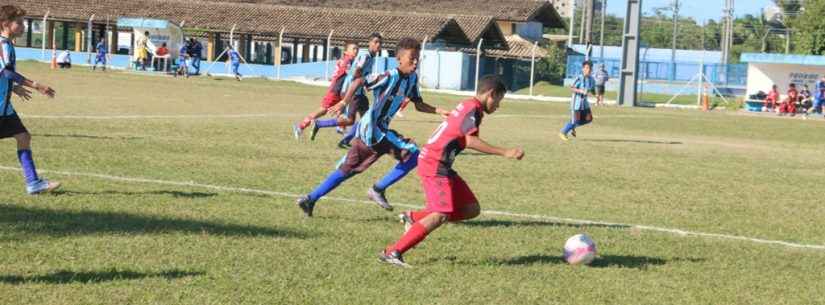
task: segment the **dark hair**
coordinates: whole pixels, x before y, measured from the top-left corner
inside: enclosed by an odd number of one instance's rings
[[[372,32],[368,37],[368,41],[372,41],[373,39],[378,38],[379,40],[383,40],[383,38],[381,34],[377,32]]]
[[[150,35],[149,31],[145,31],[144,34],[148,36],[149,35]]]
[[[791,83],[789,86],[792,88],[795,88],[796,86],[796,84],[795,83]]]
[[[587,66],[591,67],[592,69],[592,62],[588,60],[587,60],[582,63],[582,67]]]
[[[351,45],[356,45],[354,46],[358,47],[358,43],[354,41],[350,40],[348,40],[344,42],[344,46],[345,48]]]
[[[488,92],[486,91],[493,90],[493,95],[503,95],[507,90],[506,86],[503,81],[498,75],[493,75],[491,74],[483,76],[479,81],[478,89],[478,93]]]
[[[397,48],[396,55],[400,54],[402,50],[416,50],[420,51],[421,49],[421,43],[417,40],[413,38],[407,37],[401,39],[397,45]]]
[[[5,5],[0,8],[0,22],[13,21],[20,17],[26,16],[26,11],[18,6],[10,5]]]

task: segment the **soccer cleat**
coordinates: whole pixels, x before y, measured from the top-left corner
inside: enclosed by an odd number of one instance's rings
[[[303,131],[297,124],[293,124],[295,125],[292,125],[293,134],[296,140],[298,140],[301,138],[302,132]]]
[[[368,191],[368,198],[370,199],[382,208],[388,211],[392,211],[393,207],[389,204],[384,194],[384,191],[379,191],[374,188],[375,187],[370,187]]]
[[[559,137],[564,141],[566,142],[570,140],[569,139],[564,133],[559,133]]]
[[[313,128],[310,136],[310,140],[313,141],[314,141],[320,129],[320,128],[317,124],[317,122],[316,122],[314,123],[313,124]]]
[[[351,145],[343,140],[341,141],[339,141],[338,145],[337,143],[338,148],[342,149],[346,149],[344,150],[351,148]]]
[[[399,214],[398,217],[401,223],[404,225],[405,233],[406,234],[410,229],[414,223],[411,216],[409,211]]]
[[[570,135],[574,137],[577,137],[576,132],[576,130],[574,129],[572,130],[571,131]]]
[[[336,131],[337,133],[342,135],[346,133],[347,131],[345,127],[338,126],[337,128],[336,126]]]
[[[398,251],[394,250],[388,253],[387,253],[386,249],[379,254],[379,261],[403,268],[413,268],[409,264],[405,263],[402,256]]]
[[[307,196],[302,196],[304,197],[299,198],[296,203],[302,210],[307,217],[312,217],[313,211],[315,204],[315,202],[310,200],[311,199]]]
[[[30,195],[34,195],[51,192],[59,188],[62,185],[58,182],[52,182],[45,179],[41,179],[35,183],[31,185],[27,186],[27,193]]]

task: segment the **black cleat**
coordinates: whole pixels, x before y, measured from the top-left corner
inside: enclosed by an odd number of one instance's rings
[[[403,268],[411,268],[413,267],[404,262],[402,255],[397,251],[392,251],[388,253],[384,250],[379,255],[379,261]]]
[[[299,198],[296,203],[302,210],[307,217],[312,217],[313,211],[315,204],[315,202],[310,200],[309,196],[305,196],[300,198]]]
[[[313,128],[310,135],[310,140],[313,141],[315,140],[316,136],[318,133],[320,129],[320,127],[316,124],[318,123],[313,123]]]
[[[342,141],[340,141],[337,145],[339,149],[344,149],[346,150],[351,148],[351,145],[349,143]]]
[[[368,198],[370,199],[382,208],[388,211],[392,211],[393,207],[389,204],[385,196],[384,191],[379,191],[374,188],[376,187],[371,187],[368,191]]]

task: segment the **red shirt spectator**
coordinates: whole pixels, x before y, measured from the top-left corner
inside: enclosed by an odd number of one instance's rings
[[[166,48],[166,43],[163,43],[161,47],[159,47],[156,51],[156,55],[159,56],[165,56],[169,54],[169,51],[167,47]]]
[[[766,111],[770,112],[774,110],[774,109],[777,105],[780,96],[778,91],[778,87],[775,85],[773,85],[772,90],[768,93],[767,97],[764,101],[764,106],[766,109]]]

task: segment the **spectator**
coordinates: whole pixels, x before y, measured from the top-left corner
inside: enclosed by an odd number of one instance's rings
[[[136,63],[136,68],[139,64],[141,70],[145,71],[146,69],[148,57],[148,44],[150,32],[146,31],[143,36],[139,37],[136,43],[135,55]]]
[[[595,88],[596,94],[596,106],[600,106],[603,105],[604,96],[606,83],[607,83],[609,79],[609,75],[605,69],[605,65],[600,63],[598,70],[595,75],[596,84]]]
[[[170,57],[168,48],[166,43],[164,42],[155,52],[155,58],[158,58],[158,63],[156,67],[154,68],[157,70],[161,70],[166,71],[167,69],[168,64],[168,60]],[[160,61],[162,60],[163,61],[163,65],[161,67]]]
[[[236,80],[241,81],[242,77],[243,76],[239,73],[239,69],[241,58],[240,54],[233,48],[229,45],[226,50],[228,55],[228,61],[231,65],[233,74],[236,79]]]
[[[812,94],[807,84],[805,84],[802,91],[800,91],[800,101],[799,106],[803,113],[807,113],[807,112],[812,106]]]
[[[56,60],[58,65],[61,69],[67,69],[71,68],[71,55],[69,51],[65,50],[59,54]]]
[[[768,112],[773,112],[777,106],[777,102],[778,102],[780,96],[778,91],[778,87],[777,85],[773,85],[771,90],[768,94],[766,99],[764,101],[763,111]]]
[[[194,70],[194,74],[199,76],[200,68],[201,55],[203,47],[202,47],[201,43],[194,38],[190,38],[189,53],[190,58],[192,62],[192,66]]]
[[[780,106],[778,115],[783,115],[789,112],[793,117],[796,112],[796,105],[798,101],[799,95],[795,84],[791,83],[787,92],[787,96]]]

